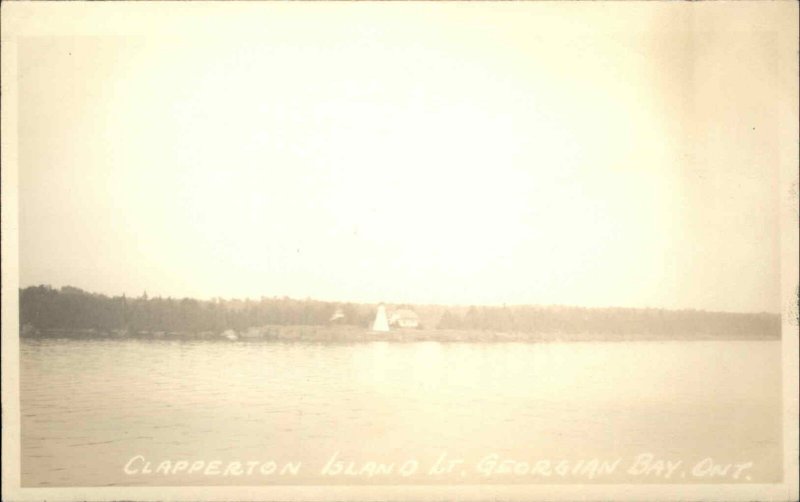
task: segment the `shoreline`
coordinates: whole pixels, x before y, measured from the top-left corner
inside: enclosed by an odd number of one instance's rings
[[[376,332],[366,328],[354,326],[331,326],[277,325],[237,331],[229,330],[218,332],[145,331],[129,332],[122,330],[109,331],[89,329],[49,329],[21,330],[20,339],[82,339],[208,341],[235,343],[263,341],[346,343],[382,341],[399,343],[418,342],[515,343],[586,342],[655,341],[708,341],[721,340],[778,341],[782,337],[768,334],[734,334],[724,335],[704,333],[682,333],[678,334],[574,332],[553,333],[535,332],[510,332],[444,329],[396,329],[386,332]]]

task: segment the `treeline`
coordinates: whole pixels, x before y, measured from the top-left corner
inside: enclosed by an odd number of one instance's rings
[[[438,326],[443,329],[470,329],[509,332],[562,333],[568,334],[581,333],[597,333],[613,335],[653,335],[661,337],[671,337],[685,335],[701,335],[735,337],[753,335],[776,338],[781,334],[780,315],[764,313],[729,313],[692,310],[639,309],[621,308],[589,308],[554,306],[511,306],[507,307],[471,307],[454,312],[448,310],[443,313]]]
[[[341,308],[351,324],[367,326],[374,315],[373,309],[364,306],[349,304],[342,305],[312,300],[298,300],[287,298],[264,298],[257,300],[220,300],[204,301],[188,298],[176,299],[172,298],[148,297],[146,293],[139,297],[109,296],[91,293],[69,286],[55,289],[45,285],[20,289],[20,323],[39,329],[90,329],[106,331],[123,329],[130,331],[217,332],[227,329],[242,330],[252,326],[275,325],[322,325],[328,322],[336,308]]]
[[[69,286],[57,289],[47,286],[38,286],[20,289],[20,325],[41,329],[153,332],[159,331],[192,333],[219,332],[227,329],[244,330],[250,327],[273,325],[294,325],[319,326],[328,324],[334,312],[340,308],[347,324],[368,328],[374,318],[376,306],[367,304],[339,303],[283,298],[269,298],[238,300],[213,299],[209,301],[141,296],[133,297],[94,294]],[[725,313],[689,310],[674,311],[658,309],[589,308],[551,306],[449,307],[433,305],[404,306],[418,312],[423,327],[445,330],[475,330],[514,333],[537,333],[558,334],[591,333],[628,336],[649,335],[669,337],[695,335],[720,336],[756,336],[777,339],[780,335],[780,316],[773,314]]]

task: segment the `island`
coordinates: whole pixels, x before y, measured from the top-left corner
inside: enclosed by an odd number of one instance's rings
[[[482,306],[341,303],[304,299],[265,297],[257,299],[199,299],[150,297],[146,292],[137,297],[115,296],[93,293],[69,286],[58,288],[42,285],[19,289],[20,336],[24,338],[83,338],[213,340],[238,342],[260,340],[320,342],[354,342],[377,341],[406,342],[432,341],[441,342],[528,342],[740,339],[744,340],[781,339],[781,321],[779,313],[755,313],[713,312],[698,310],[670,310],[651,308],[594,308],[553,305],[516,305]]]

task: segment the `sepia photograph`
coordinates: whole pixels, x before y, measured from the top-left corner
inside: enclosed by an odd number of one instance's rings
[[[798,500],[798,6],[796,2],[352,2],[4,2],[2,6],[2,275],[3,500]]]

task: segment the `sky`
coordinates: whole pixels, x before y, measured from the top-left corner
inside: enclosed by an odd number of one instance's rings
[[[699,28],[687,9],[670,9],[669,19],[637,7],[621,24],[607,9],[556,8],[515,2],[505,4],[398,5],[364,10],[350,3],[326,5],[327,13],[274,5],[258,30],[221,30],[218,36],[31,37],[20,41],[18,56],[19,220],[20,285],[70,285],[100,293],[201,298],[283,296],[340,301],[458,304],[528,304],[678,308],[732,311],[780,311],[777,113],[790,88],[780,82],[775,34],[758,26],[730,29],[720,22]]]

